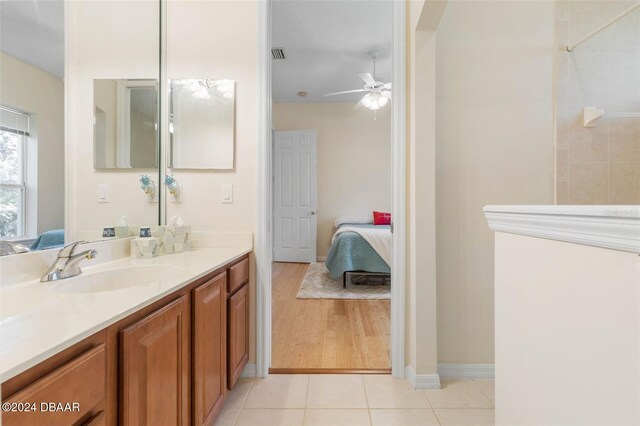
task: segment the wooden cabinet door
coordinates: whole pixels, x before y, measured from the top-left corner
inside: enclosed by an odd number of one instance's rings
[[[13,395],[3,400],[3,410],[1,423],[7,426],[51,425],[50,426],[77,424],[84,417],[91,417],[95,407],[99,405],[105,399],[106,365],[106,356],[105,345],[102,343],[51,372]],[[12,407],[26,406],[29,411],[17,408],[12,412]],[[48,403],[55,403],[52,408]]]
[[[226,289],[227,273],[223,272],[204,284],[194,289],[192,298],[193,308],[193,380],[193,391],[192,396],[194,425],[210,425],[223,406],[227,386],[226,373]]]
[[[229,328],[228,347],[228,380],[229,389],[233,389],[239,378],[248,360],[249,354],[249,314],[248,285],[245,285],[229,298],[228,307]]]
[[[188,425],[190,418],[189,389],[190,369],[190,313],[188,296],[183,296],[175,301],[145,317],[139,321],[120,331],[121,387],[121,425]]]

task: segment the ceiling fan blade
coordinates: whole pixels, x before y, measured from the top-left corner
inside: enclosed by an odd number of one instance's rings
[[[323,95],[326,96],[340,95],[343,94],[354,93],[368,91],[364,89],[357,89],[353,90],[343,91],[330,93]]]
[[[383,89],[391,89],[392,87],[392,83],[387,83],[383,85]]]
[[[376,83],[374,78],[373,77],[370,73],[359,73],[360,78],[368,85],[375,86]]]

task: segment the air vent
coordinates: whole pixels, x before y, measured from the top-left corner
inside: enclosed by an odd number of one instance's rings
[[[284,60],[285,58],[285,53],[283,48],[273,48],[271,49],[272,57],[275,60]]]

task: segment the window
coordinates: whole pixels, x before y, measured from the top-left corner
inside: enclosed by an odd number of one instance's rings
[[[24,237],[26,233],[26,145],[28,136],[29,115],[0,105],[0,235],[1,239]]]

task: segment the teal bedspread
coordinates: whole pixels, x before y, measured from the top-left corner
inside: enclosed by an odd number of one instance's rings
[[[46,231],[39,235],[33,243],[30,248],[30,250],[42,250],[64,246],[64,232],[63,228],[58,230],[54,230]]]
[[[339,279],[344,272],[355,271],[362,271],[380,273],[390,273],[390,267],[361,235],[354,232],[343,232],[337,236],[330,249],[326,259],[325,264],[333,279]],[[342,225],[345,226],[363,228],[368,228],[389,229],[390,225],[381,225],[362,224],[358,225]]]

